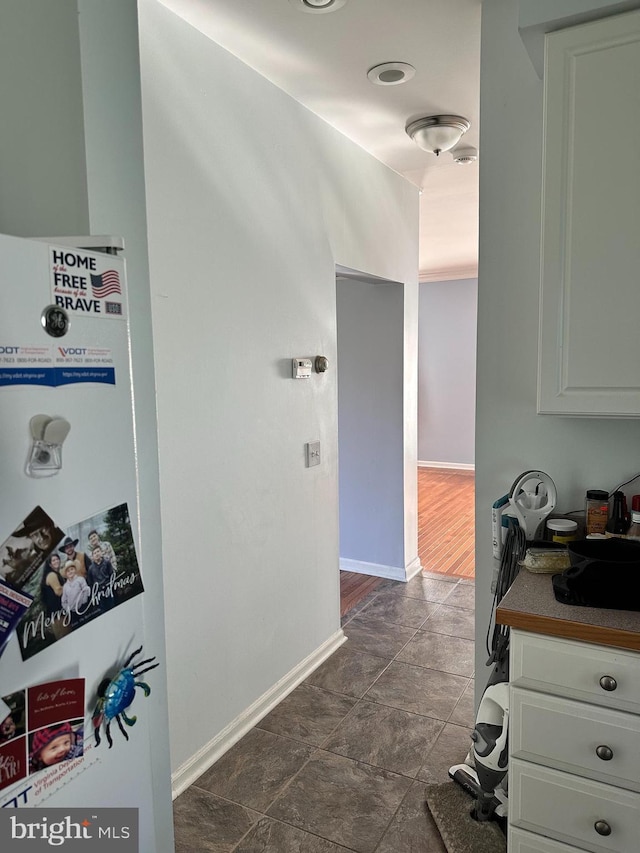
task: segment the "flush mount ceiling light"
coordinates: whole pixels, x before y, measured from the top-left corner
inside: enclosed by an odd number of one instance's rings
[[[457,144],[462,136],[470,127],[470,122],[464,117],[453,115],[437,115],[418,119],[408,124],[405,128],[406,132],[417,145],[422,149],[437,156],[443,151],[449,150]]]
[[[387,62],[375,66],[369,69],[367,73],[367,77],[373,84],[383,86],[398,85],[406,82],[415,76],[415,68],[408,63],[400,62]]]
[[[312,13],[325,13],[334,11],[344,6],[347,0],[289,0],[289,2],[299,10]]]

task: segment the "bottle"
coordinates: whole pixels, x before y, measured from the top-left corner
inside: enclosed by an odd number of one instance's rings
[[[640,541],[640,495],[634,495],[632,499],[631,525],[627,532],[627,538],[630,539]]]
[[[627,530],[630,526],[631,522],[631,514],[628,509],[626,495],[623,495],[623,509],[624,517],[626,522]]]
[[[608,492],[601,490],[589,490],[586,494],[586,527],[585,531],[586,535],[597,533],[605,534],[608,517]]]
[[[627,532],[629,526],[625,514],[625,497],[622,491],[615,491],[613,497],[613,508],[611,516],[606,526],[606,531],[614,536],[624,536]]]

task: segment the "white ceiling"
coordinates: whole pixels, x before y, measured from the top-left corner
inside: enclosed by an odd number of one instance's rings
[[[425,115],[453,113],[467,117],[472,125],[458,146],[479,148],[479,77],[481,0],[347,0],[346,5],[330,13],[304,13],[288,0],[160,0],[163,4],[266,77],[384,163],[421,188],[420,275],[422,280],[473,277],[477,274],[478,214],[478,163],[459,165],[445,152],[438,158],[419,149],[403,131],[408,121]],[[414,78],[398,86],[374,86],[365,76],[371,66],[392,61],[408,62],[417,69]]]

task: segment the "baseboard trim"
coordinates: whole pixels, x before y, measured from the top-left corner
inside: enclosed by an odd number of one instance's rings
[[[210,741],[177,769],[171,776],[173,800],[184,791],[265,716],[329,657],[338,648],[348,639],[341,628],[296,666],[222,730]]]
[[[458,470],[464,470],[475,471],[475,463],[442,462],[438,461],[424,461],[418,460],[418,467],[435,468]]]
[[[339,565],[340,570],[364,574],[376,577],[404,582],[408,580],[421,570],[419,558],[416,558],[408,567],[390,566],[354,560],[346,558],[340,558]]]
[[[419,557],[416,557],[406,568],[405,572],[406,574],[406,582],[410,581],[414,577],[421,573],[422,567]]]

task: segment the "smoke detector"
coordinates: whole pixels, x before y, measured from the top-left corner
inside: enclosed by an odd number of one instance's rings
[[[478,150],[474,147],[468,147],[464,148],[459,148],[451,151],[454,161],[461,164],[468,164],[477,161],[478,157]]]
[[[344,6],[347,0],[289,0],[290,3],[300,11],[312,13],[325,13],[332,12]]]

